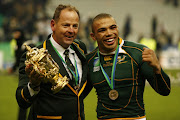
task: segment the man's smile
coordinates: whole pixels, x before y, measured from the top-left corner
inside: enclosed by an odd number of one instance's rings
[[[103,41],[105,42],[105,43],[109,45],[113,44],[115,42],[115,38],[110,38]]]

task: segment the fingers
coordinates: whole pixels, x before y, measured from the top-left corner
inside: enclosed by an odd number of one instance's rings
[[[151,62],[153,59],[154,51],[150,49],[144,47],[143,49],[144,51],[142,53],[142,60],[146,62]]]
[[[143,50],[144,50],[142,54],[143,55],[148,55],[151,54],[149,55],[153,54],[154,51],[148,48],[145,48],[144,46]]]
[[[41,84],[42,78],[43,77],[39,76],[37,77],[32,75],[32,77],[30,79],[30,83],[36,86],[39,86]]]
[[[43,76],[42,76],[33,69],[33,65],[32,64],[27,66],[26,65],[25,70],[28,75],[30,79],[30,83],[31,83],[36,86],[39,86],[43,78]]]
[[[40,75],[34,70],[33,69],[30,73],[29,77],[32,78],[36,79],[39,78]]]
[[[143,61],[148,63],[149,65],[153,67],[154,71],[159,74],[161,71],[161,69],[160,64],[154,51],[150,49],[146,48],[143,48],[144,51],[142,53],[142,59]]]
[[[25,69],[26,73],[29,74],[30,74],[30,73],[32,70],[33,69],[33,65],[31,64],[30,64],[26,66]]]

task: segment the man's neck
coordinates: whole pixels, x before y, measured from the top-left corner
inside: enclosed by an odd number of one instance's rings
[[[110,55],[115,54],[115,51],[110,52],[108,53],[104,53],[100,51],[99,52],[100,54],[105,55]]]

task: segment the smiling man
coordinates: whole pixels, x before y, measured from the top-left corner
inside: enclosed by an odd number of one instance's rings
[[[97,116],[99,120],[126,120],[124,119],[133,120],[146,120],[143,97],[144,89],[146,81],[147,80],[153,89],[158,93],[165,96],[169,95],[170,91],[170,80],[166,73],[162,69],[158,60],[153,50],[147,48],[146,46],[132,42],[124,40],[119,37],[119,33],[117,24],[114,18],[109,14],[103,13],[98,15],[93,19],[92,26],[92,31],[91,36],[93,40],[97,41],[98,47],[93,51],[87,55],[88,67],[88,84],[86,88],[85,92],[89,92],[93,86],[96,90],[98,99],[97,108]]]
[[[19,74],[19,84],[16,93],[17,102],[21,108],[26,108],[31,107],[29,115],[28,120],[46,120],[51,119],[51,120],[55,119],[62,120],[60,119],[67,120],[85,120],[84,110],[84,106],[83,102],[84,96],[81,94],[84,89],[86,85],[87,73],[87,64],[84,53],[86,53],[86,45],[79,40],[75,39],[78,33],[80,17],[79,12],[75,7],[68,5],[64,5],[60,4],[56,9],[52,20],[51,21],[51,28],[53,33],[49,35],[48,39],[44,41],[42,45],[38,46],[38,48],[44,48],[48,50],[48,52],[54,60],[59,66],[59,76],[67,76],[69,79],[69,83],[63,89],[56,93],[54,93],[51,90],[52,84],[49,82],[46,83],[42,82],[42,77],[33,70],[31,66],[25,66],[26,54],[22,56],[20,65]],[[71,61],[70,65],[67,63]]]
[[[97,40],[98,46],[100,51],[104,53],[107,53],[115,51],[116,48],[118,44],[118,29],[115,21],[112,17],[108,19],[104,19],[100,20],[102,18],[96,18],[94,19],[94,23],[92,25],[92,29],[93,33],[91,33],[91,37],[95,40]]]

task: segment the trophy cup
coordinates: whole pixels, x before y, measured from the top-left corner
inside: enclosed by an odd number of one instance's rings
[[[32,65],[34,70],[40,75],[43,76],[42,82],[46,83],[48,82],[52,83],[52,87],[51,90],[52,90],[54,94],[61,90],[67,83],[68,85],[69,80],[66,76],[62,77],[59,73],[59,67],[58,65],[53,59],[46,49],[43,48],[39,49],[35,47],[33,48],[29,47],[31,46],[25,45],[25,46],[27,50],[26,57],[25,65],[27,66]]]

